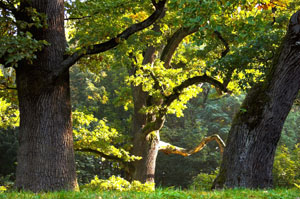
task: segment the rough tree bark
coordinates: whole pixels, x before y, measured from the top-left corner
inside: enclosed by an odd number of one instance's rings
[[[126,29],[114,38],[106,42],[89,46],[85,51],[79,50],[69,56],[65,54],[66,42],[64,28],[64,0],[33,0],[29,1],[22,1],[17,9],[12,3],[0,1],[0,8],[7,11],[10,11],[15,18],[20,21],[33,22],[28,8],[34,8],[38,12],[46,15],[47,19],[47,27],[39,28],[33,26],[25,29],[21,28],[17,31],[26,31],[31,32],[35,40],[46,40],[49,44],[40,51],[36,53],[36,59],[31,63],[26,60],[19,61],[16,70],[16,79],[19,103],[20,115],[20,127],[19,140],[18,161],[16,177],[16,188],[34,191],[34,192],[60,190],[76,190],[77,184],[73,147],[70,93],[69,82],[69,68],[81,58],[86,55],[101,53],[117,46],[120,41],[128,39],[128,37],[136,32],[148,27],[156,21],[164,11],[166,0],[155,1],[151,1],[156,10],[148,18],[141,22],[132,25]],[[6,56],[1,56],[0,63],[6,67],[11,67],[6,64]]]
[[[250,90],[243,103],[240,111],[235,117],[227,140],[219,175],[215,180],[212,188],[227,188],[236,187],[259,188],[268,188],[272,186],[272,170],[274,157],[276,148],[284,122],[289,112],[300,87],[300,10],[291,17],[287,33],[284,39],[278,55],[274,61],[272,68],[265,81]]]
[[[35,192],[44,190],[71,189],[75,189],[77,185],[73,145],[72,131],[69,74],[67,69],[59,76],[54,79],[52,71],[60,67],[60,63],[62,62],[66,46],[64,27],[64,0],[53,0],[49,1],[39,0],[35,0],[31,2],[31,6],[41,13],[47,13],[48,29],[40,29],[32,28],[30,31],[35,39],[42,39],[48,41],[51,45],[44,48],[41,52],[37,53],[37,58],[32,65],[24,61],[20,63],[16,70],[20,117],[20,134],[19,139],[18,162],[16,177],[16,188],[30,190]]]
[[[159,131],[155,131],[150,134],[149,134],[145,137],[140,135],[136,135],[134,138],[133,144],[134,146],[131,152],[135,155],[143,158],[141,160],[137,160],[133,162],[133,169],[131,175],[130,173],[131,180],[137,180],[143,183],[147,182],[154,183],[155,172],[157,153],[158,155],[159,137]]]

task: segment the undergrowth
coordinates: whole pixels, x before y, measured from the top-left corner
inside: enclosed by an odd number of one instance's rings
[[[145,198],[150,199],[199,199],[253,199],[257,198],[262,199],[300,199],[300,189],[285,189],[263,190],[236,189],[221,190],[215,191],[186,190],[163,189],[159,188],[152,192],[123,191],[125,192],[117,191],[96,191],[86,190],[78,192],[66,192],[66,191],[46,193],[38,193],[38,194],[27,192],[21,192],[7,191],[3,193],[0,193],[0,199],[14,199],[18,198],[23,199],[85,199],[141,199]]]

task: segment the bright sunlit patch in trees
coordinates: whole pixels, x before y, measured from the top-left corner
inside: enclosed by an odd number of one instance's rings
[[[0,98],[0,127],[5,129],[10,128],[18,127],[19,125],[19,112],[17,109],[17,107],[13,106],[12,103],[7,102],[4,98]]]
[[[90,149],[105,154],[109,156],[114,156],[125,161],[133,161],[139,158],[130,155],[128,151],[123,148],[114,146],[119,143],[124,141],[121,135],[115,129],[107,126],[107,120],[100,120],[94,117],[93,114],[78,111],[74,111],[72,115],[73,115],[73,123],[74,145],[74,149],[79,151],[83,151],[86,149]],[[94,155],[98,155],[95,152]]]

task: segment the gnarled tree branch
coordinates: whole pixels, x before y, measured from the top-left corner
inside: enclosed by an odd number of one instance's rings
[[[229,51],[230,50],[229,45],[225,39],[224,39],[219,31],[214,31],[214,34],[216,34],[218,38],[222,41],[225,47],[225,49],[221,54],[221,58],[225,57]]]
[[[173,56],[175,51],[179,45],[185,37],[196,32],[199,28],[200,27],[189,28],[191,27],[187,27],[185,28],[181,28],[179,29],[168,39],[167,44],[163,50],[162,54],[161,55],[161,61],[165,62],[164,63],[164,65],[167,69],[170,66],[171,60]]]
[[[154,5],[156,9],[154,13],[142,22],[131,25],[131,26],[115,37],[103,43],[99,44],[92,45],[86,48],[85,51],[81,50],[77,51],[71,55],[66,58],[61,64],[61,67],[59,71],[54,75],[58,75],[69,68],[70,67],[77,61],[81,58],[86,55],[98,54],[99,53],[104,52],[115,47],[120,44],[121,40],[127,40],[131,35],[148,27],[153,24],[156,20],[160,18],[161,14],[164,12],[166,0],[160,0],[159,2]]]
[[[199,83],[209,83],[224,92],[229,92],[229,91],[222,83],[215,79],[206,75],[201,75],[203,76],[196,76],[188,79],[183,82],[178,86],[173,89],[173,94],[170,95],[166,97],[166,100],[164,101],[164,105],[169,106],[174,100],[178,99],[178,98],[183,90],[188,87]]]
[[[142,128],[141,133],[143,136],[147,136],[150,133],[154,131],[160,130],[162,128],[165,121],[165,116],[167,112],[167,107],[171,105],[171,104],[174,100],[178,99],[183,89],[196,84],[203,83],[207,82],[224,92],[230,93],[230,92],[222,83],[215,79],[206,75],[202,75],[204,76],[198,76],[190,78],[181,83],[181,84],[173,89],[173,94],[164,97],[159,113],[156,115],[156,119],[155,120],[148,123]]]
[[[86,148],[78,148],[80,149],[75,149],[75,151],[81,152],[85,152],[90,153],[101,156],[102,157],[110,160],[114,160],[120,162],[126,162],[123,159],[116,156],[110,155],[108,155],[104,153],[94,149]]]
[[[214,135],[207,137],[202,140],[199,145],[198,145],[194,148],[189,150],[180,147],[174,146],[168,143],[161,141],[160,140],[159,147],[159,151],[161,151],[165,153],[166,154],[176,154],[184,156],[189,156],[198,152],[202,150],[207,144],[208,143],[214,140],[218,143],[220,149],[221,155],[223,152],[225,147],[225,143],[224,142],[219,135],[215,134]]]

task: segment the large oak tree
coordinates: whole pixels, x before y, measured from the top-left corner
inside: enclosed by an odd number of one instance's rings
[[[66,52],[67,45],[66,40],[64,22],[65,18],[64,13],[64,0],[22,0],[20,1],[1,1],[0,6],[1,16],[7,29],[2,32],[2,36],[12,40],[16,46],[9,46],[10,43],[2,44],[5,50],[1,52],[0,63],[6,67],[14,67],[16,71],[16,80],[18,95],[20,115],[20,126],[18,160],[16,179],[16,188],[34,191],[45,191],[65,189],[76,189],[77,185],[73,147],[69,76],[69,68],[83,56],[100,53],[113,48],[119,44],[121,40],[126,40],[132,34],[149,26],[158,19],[164,9],[166,0],[156,1],[151,1],[156,11],[142,22],[134,24],[116,36],[106,42],[90,45],[69,55]]]
[[[267,188],[272,187],[272,171],[276,147],[280,137],[285,120],[291,108],[300,88],[300,10],[291,17],[287,33],[277,54],[274,59],[273,64],[264,82],[256,85],[248,93],[241,107],[241,109],[234,118],[231,129],[229,133],[219,174],[214,183],[213,188],[220,188],[242,187],[253,188]]]

